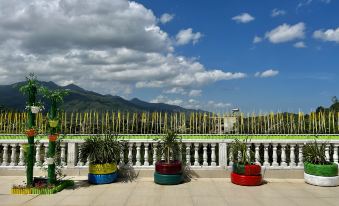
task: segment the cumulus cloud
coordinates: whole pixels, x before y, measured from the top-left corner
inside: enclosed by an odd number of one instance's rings
[[[306,48],[307,47],[305,43],[302,41],[298,41],[300,42],[296,42],[293,46],[296,48]]]
[[[281,43],[295,40],[304,38],[305,32],[305,24],[302,22],[301,22],[294,25],[290,25],[285,23],[268,32],[266,32],[265,37],[266,38],[272,43]]]
[[[25,75],[31,72],[36,73],[41,80],[55,81],[60,84],[74,83],[87,89],[103,93],[118,94],[122,93],[127,94],[131,93],[133,89],[147,87],[169,89],[176,87],[193,89],[198,86],[221,80],[243,78],[245,74],[237,72],[232,73],[219,70],[213,70],[206,68],[195,59],[176,55],[174,49],[176,45],[170,36],[157,25],[159,21],[150,9],[145,8],[142,4],[123,0],[95,0],[91,1],[75,0],[33,0],[31,1],[0,1],[0,63],[1,83],[5,84],[23,80]],[[200,32],[194,33],[190,30],[191,37],[179,37],[181,43],[190,42],[196,43],[201,37]]]
[[[262,41],[262,38],[258,36],[256,36],[252,39],[254,40],[252,41],[254,44],[259,43]]]
[[[248,13],[243,13],[241,14],[240,14],[236,16],[232,17],[232,20],[236,21],[238,23],[248,23],[254,20],[255,18]]]
[[[194,33],[192,29],[193,28],[187,28],[189,29],[180,30],[176,36],[176,41],[177,45],[183,45],[187,44],[191,42],[194,44],[196,44],[202,36],[203,35],[199,32]]]
[[[330,29],[323,31],[325,30],[317,30],[313,33],[313,37],[317,39],[319,39],[325,41],[332,41],[338,43],[339,43],[339,27],[335,29]]]
[[[201,96],[202,92],[202,90],[191,90],[188,95],[191,97],[196,97]]]
[[[176,99],[172,100],[168,98],[169,97],[162,95],[160,95],[150,101],[152,103],[163,103],[173,105],[181,106],[183,104],[184,100],[180,99]]]
[[[277,70],[270,69],[268,70],[267,70],[263,72],[257,72],[255,73],[255,77],[265,78],[277,76],[279,73],[279,71]]]
[[[173,20],[173,19],[175,15],[173,14],[164,13],[160,18],[160,22],[163,24],[165,24]]]
[[[273,17],[282,16],[286,14],[286,11],[284,10],[280,10],[276,8],[272,10],[271,15]]]

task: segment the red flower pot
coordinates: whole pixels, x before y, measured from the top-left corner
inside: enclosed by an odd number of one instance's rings
[[[37,135],[35,134],[37,134],[35,129],[27,129],[29,130],[25,130],[27,131],[25,132],[28,138],[29,137],[33,137]]]
[[[252,164],[245,164],[247,165],[235,163],[233,165],[233,172],[237,174],[246,175],[260,175],[261,173],[261,167],[260,165]]]
[[[231,174],[231,182],[238,185],[247,186],[258,186],[262,184],[262,176],[260,175],[254,175],[250,176],[244,175],[240,175],[233,172]]]
[[[162,160],[163,161],[158,161],[155,166],[155,169],[157,173],[166,175],[169,174],[177,174],[181,173],[182,168],[182,164],[181,162],[176,160],[174,161],[170,161],[170,163],[168,163]]]
[[[57,140],[58,136],[58,134],[53,134],[48,136],[50,142],[51,141],[53,142]]]

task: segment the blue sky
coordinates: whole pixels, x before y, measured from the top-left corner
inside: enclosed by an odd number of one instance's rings
[[[285,1],[270,0],[262,1],[241,0],[225,1],[179,1],[167,0],[154,1],[137,1],[151,9],[158,17],[165,13],[175,14],[173,20],[160,27],[173,36],[182,28],[190,27],[196,32],[201,32],[203,36],[198,43],[176,48],[177,52],[186,56],[198,57],[200,62],[208,68],[221,68],[226,71],[240,71],[248,74],[248,78],[237,80],[221,81],[204,87],[202,98],[210,99],[223,102],[229,102],[247,111],[274,111],[278,110],[285,111],[296,111],[300,109],[306,112],[320,105],[329,106],[331,97],[338,94],[338,86],[339,60],[338,55],[339,47],[339,41],[325,41],[313,38],[313,32],[317,30],[335,29],[339,27],[339,1],[323,1],[319,0],[307,1],[297,1],[293,0]],[[301,22],[305,24],[304,38],[297,38],[281,43],[271,43],[268,39],[264,39],[265,33],[283,24],[294,25]],[[269,78],[255,78],[254,73],[272,69],[279,71],[279,75]],[[243,13],[249,14],[255,19],[247,23],[238,23],[231,18]],[[304,42],[306,48],[297,48],[293,46],[297,42]],[[262,38],[262,42],[253,44],[254,35]],[[282,11],[280,15],[273,17],[272,11]]]
[[[35,0],[29,1],[0,1],[0,84],[7,84],[24,80],[24,76],[31,72],[36,73],[41,80],[53,81],[61,85],[76,84],[86,89],[105,94],[119,95],[128,99],[136,97],[146,101],[174,104],[188,108],[201,109],[218,112],[226,112],[238,106],[243,112],[295,111],[308,112],[320,105],[330,106],[332,96],[338,96],[339,50],[339,2],[334,0],[262,0],[258,1],[248,0],[207,1],[201,0],[140,0],[136,1],[118,0]]]

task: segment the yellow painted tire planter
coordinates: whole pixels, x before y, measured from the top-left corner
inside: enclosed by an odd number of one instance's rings
[[[104,174],[108,174],[113,173],[117,171],[117,165],[114,163],[107,163],[105,164],[89,164],[89,173],[92,174],[99,175]]]
[[[49,124],[51,128],[53,128],[57,127],[59,121],[57,120],[49,120]]]

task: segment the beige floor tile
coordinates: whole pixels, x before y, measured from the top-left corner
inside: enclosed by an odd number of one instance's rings
[[[208,205],[219,206],[226,206],[228,205],[225,199],[220,197],[192,197],[194,205],[197,206],[204,206]]]

